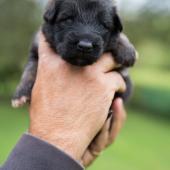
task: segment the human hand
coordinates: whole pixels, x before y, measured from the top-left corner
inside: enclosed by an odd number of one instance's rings
[[[84,152],[93,139],[102,127],[108,115],[108,111],[111,105],[115,92],[125,90],[125,84],[121,76],[116,72],[109,72],[117,66],[110,54],[103,55],[99,61],[93,65],[81,68],[73,66],[67,63],[59,56],[50,49],[42,34],[40,35],[39,56],[39,61],[36,81],[32,92],[32,96],[30,108],[30,123],[29,132],[33,135],[38,137],[60,148],[71,156],[77,160],[81,160]]]
[[[92,142],[87,149],[84,154],[81,160],[81,163],[86,167],[87,167],[93,163],[100,154],[100,153],[114,142],[117,136],[120,132],[120,131],[123,126],[126,119],[126,112],[123,105],[122,99],[118,98],[113,102],[112,108],[113,112],[111,116],[106,121],[101,131],[100,132]]]

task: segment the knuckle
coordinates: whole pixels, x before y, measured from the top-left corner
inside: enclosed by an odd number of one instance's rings
[[[123,91],[127,90],[126,89],[126,84],[122,76],[118,73],[116,73],[117,84],[119,87],[117,88],[119,88]]]

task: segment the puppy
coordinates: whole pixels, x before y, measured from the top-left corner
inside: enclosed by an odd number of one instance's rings
[[[44,22],[41,29],[47,41],[50,45],[52,49],[58,53],[63,59],[73,65],[83,67],[95,63],[100,57],[104,52],[111,52],[115,60],[121,66],[118,70],[122,75],[127,85],[127,89],[125,93],[115,95],[122,97],[125,102],[130,96],[132,87],[130,79],[128,75],[127,68],[134,65],[136,58],[136,53],[135,49],[126,36],[122,33],[123,27],[115,6],[112,0],[51,0],[48,5],[44,14]],[[21,106],[25,103],[30,100],[32,88],[34,84],[36,76],[38,60],[38,37],[36,35],[30,51],[28,63],[25,68],[21,81],[17,88],[12,100],[13,107],[17,107]]]

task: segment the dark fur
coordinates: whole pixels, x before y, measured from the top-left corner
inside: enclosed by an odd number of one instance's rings
[[[101,55],[105,52],[112,52],[113,55],[117,63],[121,64],[120,72],[124,78],[127,84],[127,91],[123,94],[117,94],[125,100],[130,96],[132,86],[131,82],[127,74],[123,74],[122,69],[125,73],[125,68],[132,66],[135,62],[135,50],[133,46],[122,32],[123,28],[121,21],[117,13],[116,8],[111,0],[52,0],[48,5],[46,11],[44,15],[44,23],[42,27],[42,31],[45,35],[46,39],[54,50],[66,61],[73,65],[80,66],[84,66],[92,64],[98,60]],[[28,64],[26,68],[20,84],[18,87],[13,99],[14,102],[20,100],[23,95],[29,99],[30,99],[31,91],[35,80],[37,64],[38,60],[37,43],[33,42]],[[24,101],[20,101],[18,105],[22,105]]]

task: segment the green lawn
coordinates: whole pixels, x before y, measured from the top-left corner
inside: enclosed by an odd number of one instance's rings
[[[114,145],[104,152],[101,156],[89,170],[115,170],[113,169],[122,170],[170,170],[170,123],[167,121],[159,120],[141,113],[137,111],[129,111],[128,120],[121,134]],[[27,129],[28,125],[28,115],[26,110],[24,109],[15,110],[10,108],[11,107],[5,104],[0,104],[0,163],[2,164],[7,157],[11,150],[14,146],[21,135]]]

